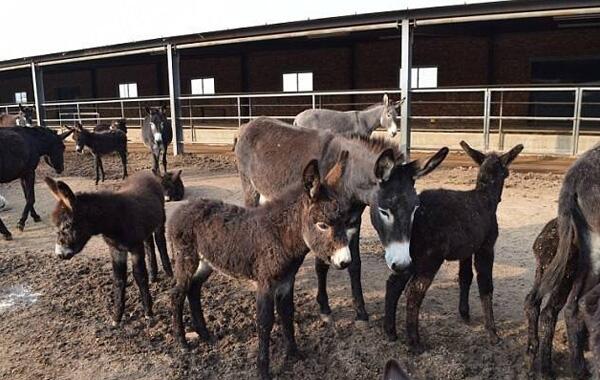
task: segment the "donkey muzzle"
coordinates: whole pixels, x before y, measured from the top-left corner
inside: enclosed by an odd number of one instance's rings
[[[64,259],[71,259],[74,255],[75,254],[74,250],[68,247],[63,246],[59,244],[55,244],[55,253],[59,258]]]
[[[337,269],[343,269],[347,267],[351,262],[351,255],[349,247],[345,246],[336,250],[331,257],[331,262],[333,266]]]
[[[412,264],[412,260],[410,254],[410,241],[402,241],[400,242],[392,242],[388,244],[385,248],[385,256],[386,262],[389,268],[393,271],[397,272],[402,271],[408,268]]]

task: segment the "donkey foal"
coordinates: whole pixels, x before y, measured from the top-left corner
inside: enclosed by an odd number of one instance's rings
[[[62,259],[70,259],[82,250],[92,236],[101,234],[109,247],[112,258],[114,299],[113,324],[117,325],[121,321],[124,309],[127,268],[127,251],[131,253],[134,279],[140,291],[142,304],[147,318],[152,317],[152,301],[148,286],[148,276],[146,268],[144,243],[152,242],[153,234],[157,244],[167,273],[172,272],[167,253],[164,227],[165,219],[163,189],[157,179],[151,173],[137,173],[130,178],[121,189],[115,192],[80,193],[74,194],[66,183],[48,178],[44,180],[58,201],[52,216],[54,224],[58,227],[55,253]]]
[[[176,284],[171,295],[174,337],[183,348],[188,347],[184,336],[183,315],[183,306],[186,295],[190,306],[194,328],[202,338],[207,339],[209,335],[201,307],[200,294],[201,288],[212,272],[213,268],[231,276],[252,281],[256,284],[257,324],[259,339],[259,350],[257,362],[259,374],[262,379],[270,379],[269,368],[269,347],[275,307],[280,317],[287,346],[287,357],[299,355],[294,335],[293,317],[294,313],[293,290],[296,273],[309,251],[338,268],[345,268],[351,261],[347,233],[350,203],[333,191],[342,176],[346,166],[348,152],[344,151],[323,182],[320,177],[317,160],[311,161],[302,174],[302,186],[294,186],[265,205],[249,209],[206,199],[199,199],[177,209],[170,220],[168,231],[174,254]]]

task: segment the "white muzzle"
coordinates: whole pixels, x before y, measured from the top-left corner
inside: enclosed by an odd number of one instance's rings
[[[410,254],[410,241],[404,241],[402,242],[393,242],[385,247],[385,256],[386,262],[389,268],[394,271],[397,271],[405,269],[410,266],[412,262]]]

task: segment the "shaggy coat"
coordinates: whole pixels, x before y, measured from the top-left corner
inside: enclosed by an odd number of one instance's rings
[[[565,304],[572,287],[577,265],[577,248],[572,241],[570,259],[561,285],[553,292],[541,313],[541,323],[540,318],[541,299],[535,299],[544,273],[555,256],[559,245],[558,222],[556,218],[547,223],[536,239],[533,245],[533,252],[537,263],[534,284],[525,301],[525,311],[528,321],[528,341],[525,361],[530,377],[535,378],[535,362],[539,349],[540,361],[540,370],[543,376],[549,378],[553,377],[552,366],[552,347],[558,315]],[[540,346],[538,329],[540,322],[543,334]]]
[[[64,170],[64,147],[63,139],[68,136],[70,132],[60,135],[49,129],[41,127],[29,128],[14,127],[0,129],[0,183],[7,183],[17,179],[20,179],[26,202],[20,219],[17,225],[18,230],[23,231],[25,223],[30,214],[36,223],[42,220],[34,209],[35,197],[34,187],[35,179],[35,171],[41,158],[59,174]],[[12,240],[12,235],[0,219],[0,232],[6,240]]]
[[[160,176],[162,186],[164,190],[165,196],[165,201],[179,201],[184,198],[185,190],[181,177],[182,170],[179,170],[175,172],[168,172]]]
[[[264,206],[250,209],[205,199],[195,200],[177,209],[169,222],[169,238],[174,256],[176,285],[172,292],[173,322],[174,335],[181,346],[187,347],[182,318],[184,298],[188,295],[195,331],[205,339],[209,336],[201,307],[200,294],[201,287],[215,269],[230,276],[251,281],[257,285],[257,320],[259,340],[258,369],[261,378],[270,380],[269,367],[269,343],[275,306],[281,318],[287,345],[287,355],[297,355],[298,351],[294,336],[293,313],[293,289],[295,276],[306,255],[311,250],[320,258],[331,262],[341,269],[351,261],[346,232],[350,204],[335,192],[335,186],[344,172],[347,156],[346,151],[323,182],[320,177],[316,159],[307,165],[303,175],[303,187],[294,186]]]
[[[159,250],[164,268],[168,275],[172,274],[166,248],[164,199],[162,185],[152,174],[140,172],[130,177],[117,192],[106,191],[90,193],[73,193],[67,184],[46,177],[46,182],[58,202],[52,216],[53,221],[57,228],[55,254],[62,259],[70,259],[82,250],[93,235],[102,235],[109,248],[112,257],[114,298],[113,321],[115,325],[121,322],[124,308],[127,267],[127,252],[131,253],[134,277],[141,294],[141,299],[145,313],[148,318],[152,316],[152,301],[148,286],[148,275],[145,262],[145,245],[153,244],[153,236]]]
[[[534,298],[535,303],[546,295],[555,293],[560,289],[567,273],[572,254],[571,244],[577,245],[577,268],[572,287],[567,299],[565,309],[565,318],[569,345],[571,366],[574,376],[582,378],[588,376],[589,372],[584,359],[584,349],[586,333],[585,319],[581,312],[585,305],[580,305],[581,298],[600,282],[600,145],[596,145],[577,159],[565,176],[559,197],[558,222],[559,243],[556,255],[544,273],[537,293]],[[596,328],[593,324],[590,328]]]
[[[600,283],[583,296],[582,309],[583,316],[589,333],[590,348],[593,353],[595,361],[594,372],[597,379],[600,378],[600,301]]]
[[[75,150],[81,154],[86,146],[90,149],[94,158],[96,176],[95,183],[97,185],[99,181],[101,172],[102,183],[105,179],[105,174],[102,162],[102,156],[111,153],[116,152],[119,156],[122,162],[123,170],[123,179],[127,178],[127,137],[125,133],[118,129],[113,129],[103,132],[91,132],[82,127],[81,123],[76,123],[75,128],[67,128],[73,130],[73,138],[76,144]]]
[[[431,284],[435,275],[444,261],[460,261],[459,281],[460,285],[460,315],[466,321],[470,320],[468,295],[473,275],[472,271],[473,259],[476,271],[480,296],[484,312],[485,326],[492,344],[498,341],[493,315],[492,302],[493,287],[492,272],[494,257],[494,247],[498,234],[496,211],[501,198],[504,182],[509,173],[508,167],[523,149],[523,145],[518,145],[503,155],[492,153],[487,155],[471,148],[464,141],[460,144],[467,154],[480,166],[475,189],[470,191],[457,191],[441,189],[424,191],[419,195],[420,205],[415,212],[411,238],[410,253],[412,264],[409,270],[391,274],[387,284],[384,329],[389,339],[393,340],[397,339],[395,324],[396,306],[406,282],[410,279],[407,291],[406,321],[407,327],[408,343],[411,349],[418,352],[422,350],[418,328],[419,310],[427,290]]]
[[[347,172],[338,186],[337,192],[346,194],[354,204],[349,232],[352,263],[348,268],[357,320],[367,321],[368,317],[364,301],[361,282],[361,262],[359,252],[359,238],[362,212],[367,205],[394,215],[393,222],[384,224],[378,233],[385,247],[387,256],[396,256],[398,246],[396,240],[410,235],[411,215],[416,204],[415,179],[425,175],[435,169],[443,160],[448,152],[447,148],[440,149],[423,167],[414,163],[405,164],[398,145],[390,140],[382,138],[346,137],[326,131],[295,127],[277,120],[263,117],[256,119],[241,127],[235,150],[246,206],[251,207],[267,202],[281,193],[282,189],[299,184],[303,168],[311,159],[318,159],[320,172],[328,172],[335,163],[341,151],[346,150],[350,152]],[[326,287],[328,265],[318,258],[315,263],[318,280],[317,301],[324,316],[331,314]]]

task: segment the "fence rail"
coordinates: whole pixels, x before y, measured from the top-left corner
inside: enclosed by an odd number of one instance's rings
[[[544,136],[554,134],[555,141],[547,140],[555,147],[539,149],[541,153],[567,154],[572,155],[579,153],[581,136],[585,134],[587,147],[590,143],[588,136],[593,136],[600,132],[600,87],[558,87],[521,87],[482,87],[413,89],[411,100],[411,127],[413,131],[412,148],[427,148],[429,143],[425,139],[432,139],[430,132],[449,133],[469,133],[468,138],[480,139],[480,146],[486,150],[496,147],[503,150],[506,140],[519,134]],[[204,95],[185,95],[178,98],[182,110],[178,116],[185,130],[191,129],[191,141],[196,141],[197,131],[207,127],[214,128],[231,128],[261,116],[269,116],[288,121],[293,120],[298,113],[307,108],[327,108],[345,111],[359,109],[381,100],[382,94],[387,93],[396,99],[401,93],[400,89],[387,90],[372,90],[226,94]],[[53,126],[80,121],[85,124],[105,122],[118,118],[126,118],[134,129],[143,122],[144,107],[169,104],[169,96],[71,101],[51,101],[43,104],[45,115],[41,123]],[[0,105],[0,109],[11,113],[18,105],[13,104]],[[419,138],[418,133],[427,133],[427,137]]]

